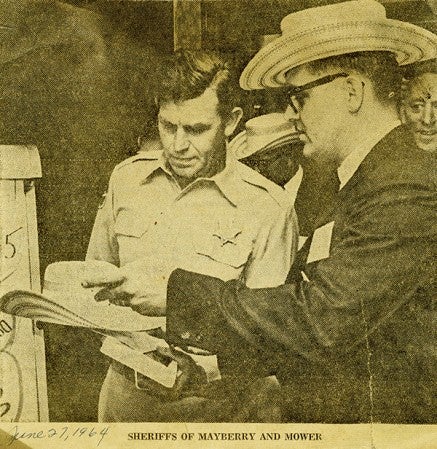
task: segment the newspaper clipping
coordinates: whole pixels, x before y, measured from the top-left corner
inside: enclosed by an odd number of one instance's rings
[[[436,250],[437,60],[437,5],[432,0],[16,0],[0,1],[0,449],[241,448],[431,449],[437,446]]]

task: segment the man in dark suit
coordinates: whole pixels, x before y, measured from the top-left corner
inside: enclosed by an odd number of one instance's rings
[[[425,152],[419,151],[408,131],[401,126],[397,114],[396,99],[401,79],[398,64],[436,56],[436,36],[417,27],[384,18],[385,10],[379,3],[354,1],[305,10],[288,16],[281,22],[282,36],[265,47],[253,58],[243,72],[239,84],[248,89],[289,85],[289,113],[301,133],[305,155],[336,163],[340,189],[334,203],[300,251],[285,285],[268,289],[248,289],[237,281],[225,281],[177,269],[170,277],[166,304],[143,304],[142,313],[160,308],[167,313],[167,340],[183,348],[192,345],[203,348],[227,360],[238,360],[251,349],[252,362],[245,369],[268,369],[277,376],[283,387],[284,419],[288,421],[349,423],[370,422],[430,423],[435,421],[436,374],[435,311],[436,196],[435,161]]]
[[[224,283],[213,278],[178,270],[170,278],[167,303],[167,331],[172,342],[182,346],[201,340],[201,347],[223,356],[231,351],[237,359],[246,345],[258,348],[261,364],[270,363],[284,389],[284,420],[289,421],[318,422],[433,422],[435,418],[435,376],[436,370],[434,297],[432,287],[435,268],[432,257],[436,249],[435,209],[437,204],[434,185],[430,176],[430,161],[416,149],[412,137],[399,126],[377,143],[351,179],[338,194],[336,207],[325,219],[299,254],[300,263],[294,265],[287,284],[277,288],[250,290],[235,282]]]

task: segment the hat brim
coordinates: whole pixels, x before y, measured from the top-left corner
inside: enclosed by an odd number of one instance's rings
[[[333,56],[363,51],[387,51],[395,53],[399,66],[435,58],[437,54],[437,36],[429,31],[409,23],[388,19],[377,21],[351,22],[332,24],[313,28],[297,34],[287,33],[274,40],[260,50],[247,65],[240,76],[240,86],[244,89],[248,90],[279,87],[286,85],[285,75],[288,70],[309,62]]]
[[[278,133],[272,140],[271,138],[258,145],[253,145],[249,147],[247,137],[247,131],[242,131],[236,136],[232,140],[229,145],[229,149],[234,155],[237,160],[240,160],[252,155],[274,147],[279,147],[299,140],[299,133],[295,131],[283,133]]]
[[[247,148],[247,134],[246,130],[243,130],[234,137],[232,138],[228,144],[228,149],[229,153],[233,155],[238,159],[239,159],[239,154],[243,151],[246,146]]]

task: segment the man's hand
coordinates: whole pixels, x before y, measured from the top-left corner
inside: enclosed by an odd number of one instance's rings
[[[82,286],[86,288],[116,286],[121,284],[125,279],[124,275],[118,267],[110,263],[98,260],[89,260],[84,263],[82,277]]]
[[[163,346],[157,348],[156,352],[177,362],[178,368],[178,375],[174,384],[168,393],[170,400],[177,400],[185,395],[190,395],[190,391],[197,391],[202,386],[207,384],[207,377],[204,369],[199,365],[186,353],[173,346],[167,347],[161,347]]]
[[[112,270],[104,273],[100,273],[95,269],[85,273],[84,279],[82,285],[87,288],[94,287],[103,287],[95,296],[96,301],[103,301],[107,300],[111,303],[116,305],[129,307],[141,314],[149,316],[160,316],[165,315],[166,307],[166,299],[167,277],[153,269],[144,261],[137,261],[126,265],[121,268],[116,267]]]

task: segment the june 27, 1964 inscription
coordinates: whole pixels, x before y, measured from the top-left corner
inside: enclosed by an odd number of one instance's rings
[[[96,446],[99,446],[102,441],[109,433],[110,429],[108,426],[91,427],[84,427],[65,426],[57,428],[54,427],[50,428],[45,427],[44,429],[29,432],[21,430],[17,424],[9,432],[11,436],[8,444],[11,445],[18,440],[30,440],[53,439],[57,439],[61,441],[65,441],[69,439],[77,439],[79,444],[79,440],[92,439]]]

